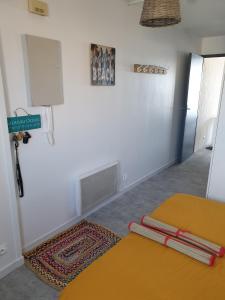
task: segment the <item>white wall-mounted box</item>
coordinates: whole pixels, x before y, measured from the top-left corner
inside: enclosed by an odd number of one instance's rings
[[[27,84],[28,96],[31,106],[48,106],[62,104],[64,103],[63,90],[62,68],[61,49],[61,45],[60,41],[30,35],[25,35],[25,64],[27,76]]]

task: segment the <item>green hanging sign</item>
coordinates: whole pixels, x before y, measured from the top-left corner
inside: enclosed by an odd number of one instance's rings
[[[7,118],[8,122],[8,127],[9,133],[13,133],[23,131],[27,131],[41,128],[41,116],[39,115],[26,115],[28,116],[10,117]]]

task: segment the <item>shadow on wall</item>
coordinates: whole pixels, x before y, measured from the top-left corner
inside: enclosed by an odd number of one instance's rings
[[[188,78],[189,76],[188,71],[190,66],[189,55],[190,54],[178,51],[177,54],[176,70],[175,81],[174,99],[173,110],[173,116],[171,128],[171,132],[174,132],[175,139],[171,142],[170,147],[170,154],[176,153],[176,159],[179,160],[182,143],[182,138],[184,127],[184,122],[183,124],[184,117],[186,113],[185,105],[188,91],[187,86]]]

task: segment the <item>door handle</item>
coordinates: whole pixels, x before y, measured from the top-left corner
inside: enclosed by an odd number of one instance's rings
[[[184,108],[179,109],[183,111],[191,110],[191,108],[186,107]]]

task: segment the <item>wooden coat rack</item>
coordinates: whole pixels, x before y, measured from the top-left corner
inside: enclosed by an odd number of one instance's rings
[[[134,72],[138,73],[155,74],[166,75],[167,73],[167,69],[159,66],[150,65],[146,65],[134,64]]]

